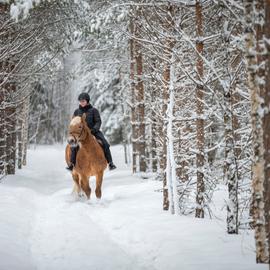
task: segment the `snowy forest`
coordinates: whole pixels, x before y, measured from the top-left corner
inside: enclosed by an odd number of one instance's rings
[[[101,0],[0,0],[0,209],[0,248],[0,270],[35,269],[148,269],[214,269],[270,269],[270,0]],[[85,215],[80,216],[77,211],[88,212],[85,200],[76,207],[63,202],[72,189],[72,177],[65,170],[64,153],[71,117],[78,104],[78,95],[83,92],[90,94],[90,103],[99,110],[102,120],[102,131],[110,143],[117,170],[106,173],[104,184],[104,201],[90,206],[93,214],[92,219],[102,224],[114,242],[130,254],[127,258],[111,245],[106,248],[102,257],[93,247],[89,249],[97,259],[87,263],[88,257],[76,253],[75,245],[85,251],[95,239],[88,232],[82,239],[91,241],[80,246],[79,235],[69,235],[74,246],[64,241],[64,233],[55,246],[50,248],[55,233],[61,234],[61,227],[70,226],[70,230],[88,231],[93,226],[93,233],[99,234],[97,226],[90,223]],[[30,264],[24,247],[15,247],[17,241],[28,241],[29,228],[34,226],[36,230],[29,253],[35,259]],[[54,185],[54,202],[42,197],[37,199],[37,190],[46,189],[47,196]],[[101,251],[106,238],[104,233],[97,245]],[[121,203],[119,193],[126,193],[126,201]],[[246,258],[243,254],[243,240],[247,244]],[[72,225],[56,223],[57,217]],[[56,256],[66,246],[66,253]],[[56,208],[54,213],[48,211],[49,207]],[[82,217],[83,228],[77,224]],[[190,240],[189,249],[184,248]],[[68,212],[66,207],[75,207]],[[181,260],[181,255],[190,258]],[[30,222],[35,219],[36,227]],[[220,247],[222,251],[214,253]]]

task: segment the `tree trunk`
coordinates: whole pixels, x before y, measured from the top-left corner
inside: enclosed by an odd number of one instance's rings
[[[156,82],[153,75],[152,75],[149,87],[150,89],[150,140],[150,168],[152,172],[157,172],[158,167],[157,158],[157,149],[158,141],[157,143],[158,133],[158,128],[155,104],[155,100],[157,99],[158,95],[158,90],[156,86]],[[151,59],[150,72],[150,74],[154,74],[156,67],[156,61],[155,59]]]
[[[171,214],[176,214],[174,213],[180,214],[179,207],[179,200],[177,184],[178,179],[176,172],[176,166],[174,150],[174,135],[173,137],[174,131],[173,127],[174,117],[174,107],[175,91],[174,87],[175,83],[175,66],[173,54],[172,55],[170,69],[170,75],[169,96],[169,100],[167,114],[168,123],[167,126],[167,165],[166,174],[168,183],[170,204],[169,203]]]
[[[27,162],[27,155],[28,137],[28,130],[29,126],[28,124],[29,114],[30,98],[28,97],[24,100],[23,104],[22,123],[22,160],[22,165],[25,166],[26,166]]]
[[[204,205],[205,201],[204,196],[205,187],[204,180],[204,112],[203,97],[204,99],[203,90],[203,74],[204,76],[203,68],[204,70],[203,64],[203,60],[201,56],[199,56],[203,54],[203,49],[204,47],[202,39],[203,33],[203,27],[202,22],[203,24],[202,6],[200,0],[197,0],[195,8],[196,10],[196,27],[197,39],[196,48],[198,53],[197,57],[197,61],[196,65],[198,74],[198,81],[201,81],[201,83],[197,84],[196,93],[197,117],[196,123],[197,137],[197,152],[196,156],[197,176],[197,183],[196,208],[195,217],[204,218]]]
[[[229,200],[227,204],[227,232],[230,234],[238,233],[238,178],[236,164],[236,160],[234,148],[235,145],[234,140],[233,127],[232,104],[232,95],[230,90],[224,94],[225,104],[224,120],[225,128],[225,169],[224,167],[225,175],[225,180],[228,186]]]
[[[135,104],[136,102],[136,98],[135,93],[136,95],[135,88],[135,67],[134,46],[134,25],[133,18],[130,18],[130,29],[131,37],[129,42],[130,52],[130,76],[131,96],[131,103],[132,101],[131,108],[131,113],[132,137],[131,142],[132,140],[132,169],[133,173],[137,173],[137,136],[138,138],[137,131],[137,127],[136,123],[137,121],[136,108]]]
[[[7,138],[8,134],[7,125],[7,114],[6,116],[7,110],[7,88],[6,90],[7,82],[7,76],[8,72],[7,67],[7,58],[2,58],[0,65],[0,121],[0,175],[6,175],[7,171],[7,159],[8,161],[7,152],[8,149],[7,144]],[[9,5],[7,4],[0,3],[0,22],[4,24],[8,18],[8,11]],[[2,49],[6,44],[8,40],[9,35],[7,29],[2,29],[3,33],[0,42],[0,56],[2,53]]]
[[[169,204],[169,200],[168,183],[166,171],[167,157],[167,147],[166,132],[165,128],[166,126],[165,122],[165,118],[163,118],[162,132],[163,144],[163,154],[160,163],[161,170],[162,174],[163,186],[163,210],[169,210],[170,205]],[[162,115],[166,115],[168,100],[169,102],[169,94],[168,85],[170,81],[170,65],[166,63],[165,68],[163,74],[163,85],[164,83],[163,90],[163,100],[162,111]]]
[[[264,185],[265,209],[266,242],[268,247],[268,257],[266,261],[270,265],[270,114],[269,110],[270,106],[270,42],[269,44],[270,38],[270,0],[265,0],[265,16],[264,35],[265,33],[264,46],[265,46],[263,52],[264,52],[265,70],[265,92],[264,99],[266,108],[268,109],[265,114],[264,119],[263,125],[264,133],[264,146],[265,150],[264,155],[265,164],[264,169],[265,180]]]
[[[266,129],[268,124],[268,112],[265,116],[264,108],[261,87],[258,82],[261,71],[260,69],[258,74],[257,66],[257,55],[260,50],[256,44],[255,35],[255,27],[253,22],[255,18],[259,18],[258,11],[254,12],[255,7],[261,6],[259,0],[257,1],[246,0],[245,3],[246,35],[246,43],[247,51],[246,55],[248,67],[249,84],[251,99],[251,110],[252,120],[254,156],[253,159],[253,180],[252,178],[253,186],[253,199],[255,232],[256,250],[256,259],[258,263],[269,263],[269,251],[267,239],[268,234],[266,230],[267,222],[266,223],[265,203],[266,203],[264,190],[265,186],[265,169],[267,174],[266,166],[265,155],[266,146],[264,143],[265,136],[267,136],[265,132],[270,132]],[[257,33],[257,45],[259,35]]]
[[[13,96],[16,90],[16,87],[14,79],[13,80],[11,75],[8,82],[5,87],[9,96],[8,103],[6,110],[6,128],[7,132],[6,136],[6,154],[7,174],[15,174],[16,152],[16,144],[17,140],[16,133],[16,107],[14,103]],[[7,62],[7,67],[8,73],[12,73],[15,66],[14,63],[10,62],[13,60],[9,60],[9,62]]]
[[[137,146],[139,158],[139,172],[146,172],[146,166],[145,147],[146,149],[145,140],[145,111],[144,94],[143,71],[143,64],[142,47],[139,41],[135,40],[134,43],[134,54],[136,66],[136,82],[135,87],[136,95],[136,100],[135,104],[137,113],[137,129],[138,133],[137,142]],[[140,34],[140,26],[141,28],[139,17],[140,19],[140,10],[137,11],[138,16],[135,22],[134,29],[135,38],[140,37],[139,32]]]
[[[23,148],[22,147],[23,143],[22,142],[23,124],[23,122],[21,118],[22,113],[22,109],[20,108],[19,111],[19,115],[17,121],[17,143],[18,147],[17,156],[17,165],[18,169],[21,169],[22,167]],[[23,106],[22,102],[19,107]]]
[[[163,187],[163,210],[171,210],[171,214],[175,212],[175,207],[173,198],[172,173],[175,175],[176,171],[172,172],[171,162],[175,162],[173,154],[173,146],[168,144],[168,138],[169,132],[172,132],[172,121],[171,126],[167,125],[169,124],[165,118],[165,116],[168,116],[168,105],[170,102],[169,98],[170,96],[170,91],[173,87],[172,77],[171,79],[172,72],[175,72],[171,70],[172,60],[172,50],[175,44],[175,42],[171,37],[167,37],[165,41],[166,47],[164,50],[164,58],[162,80],[163,92],[162,96],[163,100],[162,111],[163,118],[162,125],[163,151],[163,155],[160,164],[161,169],[162,173]],[[174,5],[169,4],[165,7],[166,13],[166,20],[165,24],[168,31],[167,35],[171,35],[172,29],[173,31]],[[173,114],[173,108],[171,108],[171,114]],[[169,139],[172,139],[171,135]],[[171,103],[172,107],[174,105]],[[173,117],[173,115],[170,116]]]

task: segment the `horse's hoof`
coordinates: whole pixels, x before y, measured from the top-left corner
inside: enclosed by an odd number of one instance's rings
[[[89,199],[85,202],[89,205],[92,205],[92,201]]]

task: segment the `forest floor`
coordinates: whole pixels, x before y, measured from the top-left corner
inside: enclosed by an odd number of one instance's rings
[[[203,269],[212,270],[265,270],[269,268],[265,265],[255,265],[254,240],[253,231],[244,231],[237,235],[226,235],[226,223],[218,218],[208,219],[196,219],[192,217],[176,216],[162,210],[162,202],[161,183],[150,179],[142,179],[137,176],[133,176],[129,167],[124,164],[123,150],[121,146],[112,147],[113,156],[118,169],[114,171],[106,171],[103,187],[103,197],[101,201],[96,201],[94,192],[89,203],[84,199],[77,200],[71,193],[73,186],[70,173],[65,170],[64,153],[64,146],[39,146],[35,149],[30,149],[28,153],[28,165],[13,176],[8,176],[0,185],[0,270],[78,270],[127,270],[131,269],[138,270],[142,269],[149,270],[199,270]],[[225,186],[220,186],[215,196],[216,200],[216,215],[224,216],[227,212],[223,202],[226,195]],[[94,180],[90,185],[94,187]]]

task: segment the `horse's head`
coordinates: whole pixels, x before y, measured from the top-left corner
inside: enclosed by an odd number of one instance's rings
[[[77,116],[73,117],[70,123],[69,128],[68,144],[72,147],[77,147],[79,142],[85,139],[86,136],[88,131],[87,130],[87,124],[85,118],[86,120],[86,114],[83,114],[83,116]]]

